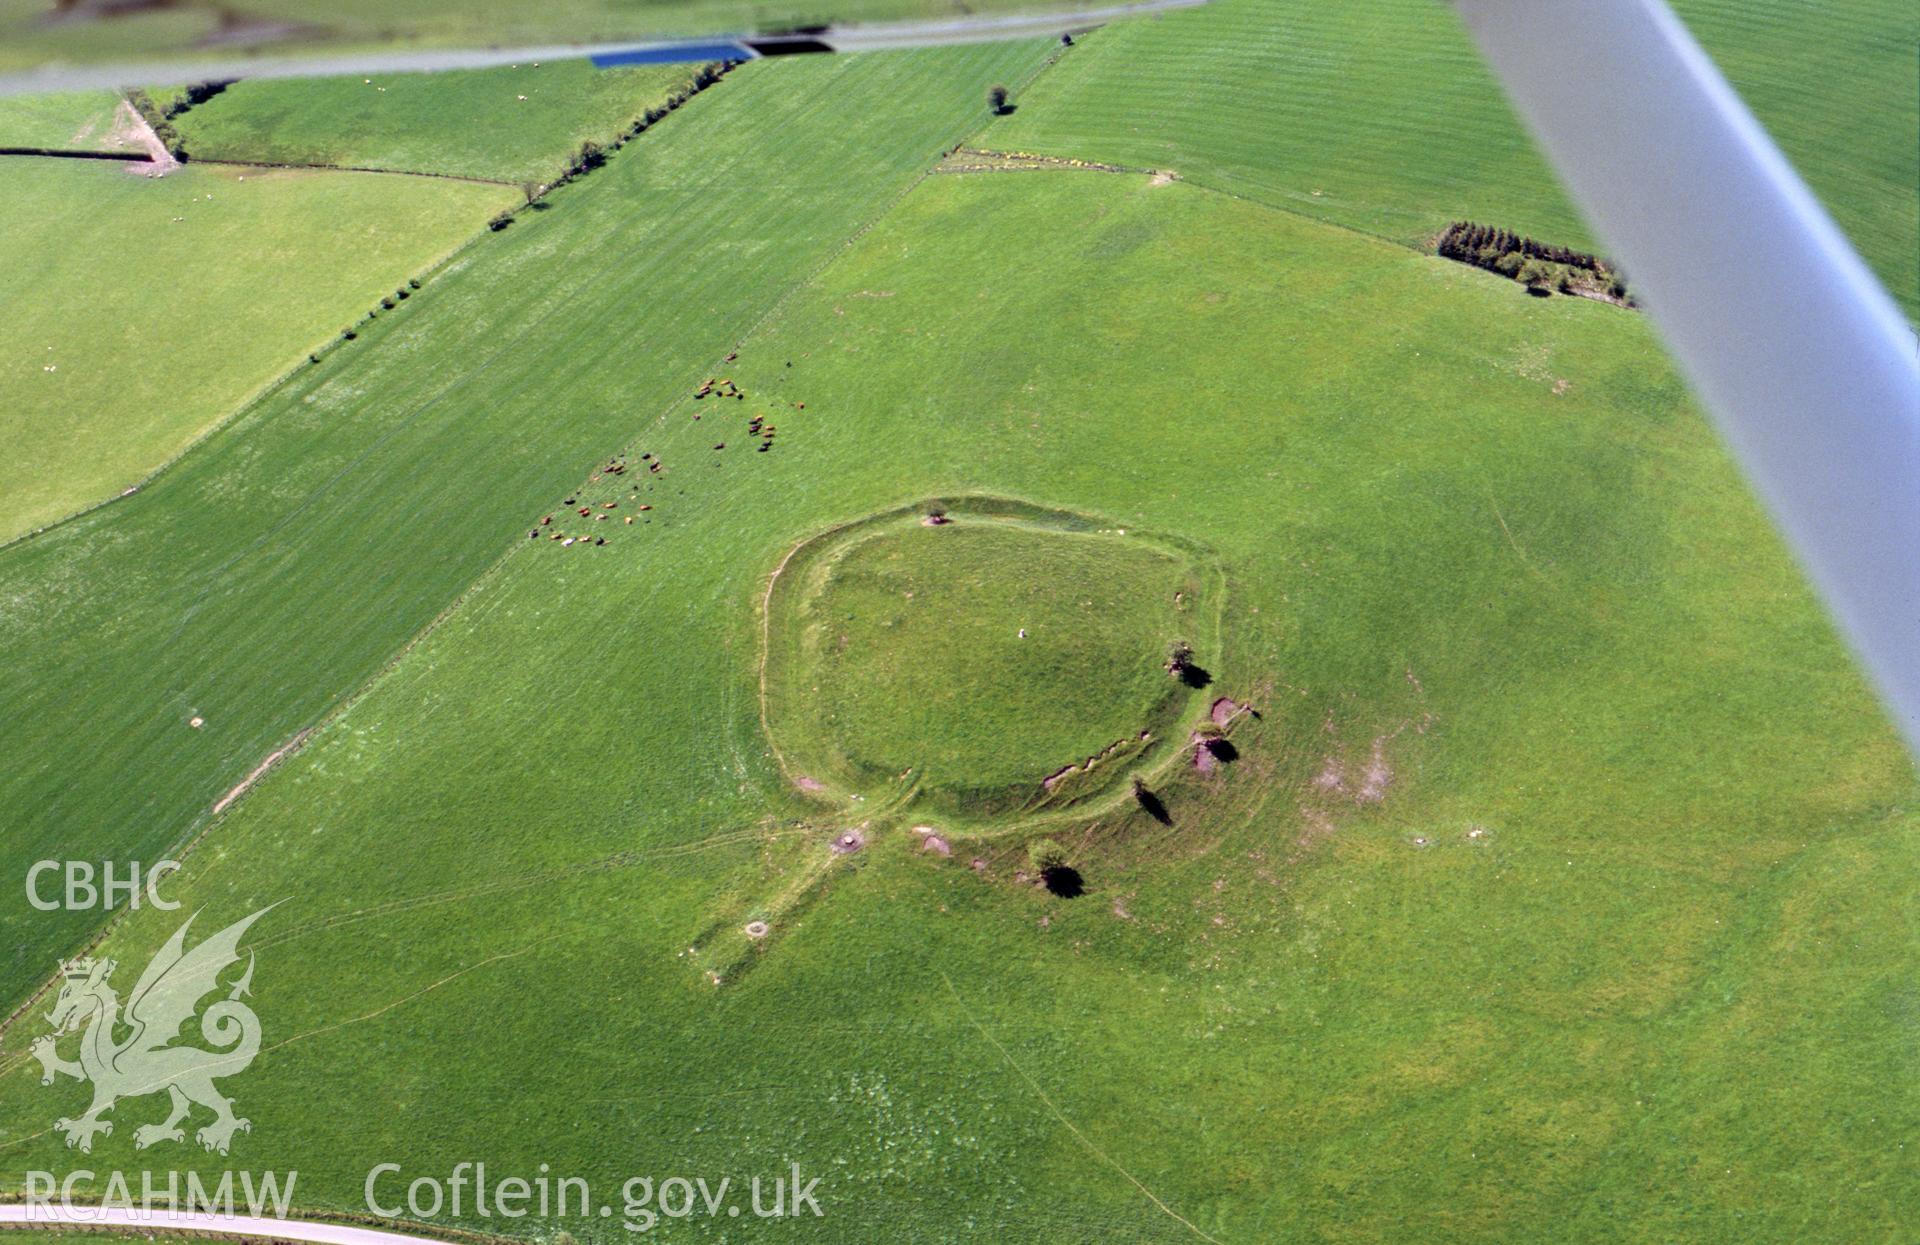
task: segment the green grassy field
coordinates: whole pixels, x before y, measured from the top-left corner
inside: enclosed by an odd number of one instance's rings
[[[1173,170],[1192,181],[1419,246],[1456,218],[1483,221],[1580,248],[1592,241],[1450,12],[1428,0],[1400,0],[1357,7],[1263,0],[1219,0],[1201,9],[1115,26],[1090,35],[984,136],[986,146]],[[1910,316],[1920,311],[1920,70],[1912,53],[1920,41],[1920,16],[1898,0],[1800,5],[1678,0],[1676,7]]]
[[[449,174],[513,182],[556,180],[585,139],[607,144],[650,107],[663,106],[670,95],[685,89],[695,67],[682,65],[603,71],[577,60],[483,71],[244,81],[181,117],[178,124],[191,154],[202,159],[324,164]]]
[[[135,497],[0,553],[0,669],[32,673],[0,684],[0,874],[49,854],[148,859],[202,828],[166,912],[133,913],[101,943],[123,995],[188,911],[199,935],[277,902],[249,939],[263,1053],[224,1086],[253,1124],[227,1157],[134,1141],[165,1100],[126,1099],[89,1156],[67,1150],[54,1121],[86,1105],[83,1086],[38,1083],[43,1004],[0,1032],[0,1189],[35,1169],[298,1168],[304,1208],[359,1213],[369,1167],[583,1175],[606,1201],[628,1176],[820,1176],[821,1220],[665,1223],[667,1240],[1079,1242],[1410,1240],[1856,1241],[1900,1238],[1920,1209],[1905,1147],[1915,1132],[1916,770],[1642,316],[1582,299],[1549,298],[1404,246],[1445,154],[1408,150],[1398,209],[1383,165],[1360,232],[1235,177],[1298,136],[1244,127],[1256,108],[1179,115],[1185,182],[1067,169],[926,174],[955,142],[997,147],[1056,108],[1086,124],[1058,153],[1138,164],[1072,100],[1120,29],[1070,51],[1026,90],[1047,49],[1004,47],[747,66],[291,378]],[[1166,687],[1164,603],[1204,567],[1206,689],[1176,703],[1183,727],[1217,694],[1252,706],[1214,772],[1146,757],[1162,816],[1126,796],[1011,818],[964,790],[951,811],[859,790],[800,791],[762,721],[769,636],[811,662],[788,689],[807,729],[880,764],[1006,777],[1110,736]],[[100,923],[24,910],[18,889],[0,912],[0,993],[18,1000]],[[464,1215],[458,1225],[533,1240],[628,1241],[620,1217],[505,1222]],[[1092,531],[970,529],[982,498],[1016,498]],[[1335,21],[1358,46],[1398,48],[1399,13]],[[1043,854],[1072,864],[1088,893],[1056,898],[1031,875]],[[306,741],[220,816],[207,811],[277,747]],[[985,86],[1014,85],[1021,109],[983,134]],[[1185,84],[1231,60],[1183,34]],[[943,694],[961,731],[930,734],[921,703]],[[877,515],[870,541],[803,543]],[[954,509],[951,527],[918,526],[930,498]]]
[[[182,841],[259,763],[359,687],[461,593],[603,452],[651,424],[739,336],[912,182],[941,149],[982,123],[986,84],[1039,64],[1041,49],[992,45],[925,60],[911,81],[925,98],[882,110],[899,85],[891,60],[849,60],[731,75],[602,169],[462,255],[406,302],[366,324],[134,496],[8,551],[0,565],[0,667],[36,672],[0,690],[9,764],[0,774],[0,807],[16,810],[0,858],[21,868],[81,834],[102,853],[149,859]],[[48,917],[16,903],[0,910],[0,994],[16,999],[88,926],[87,913]]]
[[[0,146],[85,150],[103,150],[118,145],[110,141],[120,96],[110,91],[83,91],[34,95],[0,96]]]
[[[471,237],[491,213],[519,197],[501,188],[372,176],[182,169],[160,180],[133,176],[112,162],[9,160],[0,183],[0,210],[12,224],[0,241],[0,300],[10,309],[12,349],[0,358],[0,430],[11,450],[0,465],[0,540],[14,536],[129,489],[386,296]]]
[[[259,928],[255,1003],[276,1046],[233,1089],[254,1125],[232,1162],[298,1164],[308,1205],[355,1208],[373,1161],[436,1172],[475,1152],[499,1172],[546,1164],[609,1184],[630,1173],[823,1172],[821,1240],[1182,1240],[1256,1241],[1326,1237],[1532,1239],[1548,1217],[1573,1236],[1764,1240],[1887,1236],[1913,1209],[1898,1147],[1917,1120],[1895,1085],[1910,1065],[1912,767],[1639,317],[1580,300],[1537,301],[1487,275],[1199,188],[1083,172],[933,177],[745,340],[729,370],[745,393],[798,403],[773,453],[714,454],[716,415],[657,398],[625,449],[665,463],[642,483],[649,517],[584,550],[524,539],[436,630],[228,816],[191,860],[180,897],[218,921],[288,898]],[[866,850],[838,859],[824,845],[848,823],[810,815],[773,764],[754,710],[755,601],[792,541],[863,511],[987,488],[1207,542],[1226,566],[1229,634],[1215,685],[1261,709],[1224,773],[1166,785],[1170,827],[1128,812],[1052,833],[1091,886],[1084,899],[1056,900],[1019,881],[1024,843],[958,835],[950,859],[879,823]],[[64,1161],[50,1119],[75,1105],[20,1066],[0,1080],[4,1172]],[[178,922],[142,912],[103,948],[132,967]],[[582,474],[548,505],[628,497],[633,482]],[[758,913],[773,929],[746,954],[708,955]],[[581,1240],[623,1239],[616,1220],[567,1225]],[[385,350],[331,380],[365,389]],[[118,1131],[90,1163],[136,1162]],[[572,210],[621,190],[588,180]],[[727,1225],[689,1222],[690,1239],[722,1239]]]

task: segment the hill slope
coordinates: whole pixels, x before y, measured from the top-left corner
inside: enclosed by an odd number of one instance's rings
[[[1477,219],[1571,246],[1592,241],[1448,9],[1425,0],[1393,0],[1360,6],[1265,0],[1218,0],[1200,9],[1111,26],[1085,39],[984,140],[989,146],[1178,171],[1191,180],[1415,245],[1424,245],[1452,219]],[[1920,311],[1920,97],[1920,15],[1896,0],[1846,4],[1732,4],[1717,0],[1679,0],[1676,7],[1910,316]],[[1542,55],[1578,55],[1571,49],[1542,49]]]
[[[1853,1240],[1905,1221],[1897,1144],[1912,1122],[1883,1088],[1911,1068],[1901,1002],[1914,941],[1899,898],[1917,882],[1911,765],[1638,316],[1581,300],[1536,301],[1490,276],[1223,195],[1139,177],[1053,172],[932,177],[747,338],[726,370],[744,399],[661,402],[629,448],[635,468],[565,495],[647,523],[556,517],[608,545],[522,540],[463,606],[242,804],[192,860],[180,895],[222,921],[289,896],[261,928],[256,1005],[280,1042],[246,1077],[247,1163],[299,1163],[309,1205],[355,1208],[369,1164],[395,1156],[424,1173],[482,1151],[496,1172],[550,1165],[608,1187],[633,1171],[823,1175],[820,1240],[939,1240],[947,1223],[996,1240],[1185,1240],[1262,1241],[1324,1234],[1533,1240],[1543,1216],[1626,1239],[1803,1239],[1816,1212]],[[1131,807],[1047,830],[1087,878],[1087,896],[1055,900],[1022,879],[1031,831],[957,837],[951,857],[922,849],[908,809],[823,804],[788,785],[765,748],[754,697],[755,603],[792,540],[874,508],[985,487],[1207,542],[1227,566],[1225,633],[1214,685],[1258,707],[1224,773],[1157,776],[1170,827]],[[26,1135],[67,1103],[23,1067],[0,1079],[0,1110]],[[136,964],[177,922],[146,913],[105,949]],[[0,1152],[8,1173],[59,1159],[52,1132]],[[779,408],[779,437],[764,455],[739,438],[752,413]],[[567,1225],[585,1240],[623,1240],[618,1219]],[[1816,1193],[1844,1174],[1856,1192],[1837,1213]],[[828,844],[854,826],[868,846],[842,856]],[[685,1234],[718,1240],[728,1224],[693,1219]],[[133,1161],[116,1134],[94,1162]]]

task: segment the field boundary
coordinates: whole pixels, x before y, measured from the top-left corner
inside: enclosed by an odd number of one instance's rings
[[[811,270],[797,280],[741,331],[725,348],[736,352],[748,340],[783,314],[800,293],[813,285],[909,196],[936,174],[939,159],[962,146],[967,138],[982,131],[987,123],[974,123],[961,131],[958,137],[940,148],[942,155],[926,167],[869,218],[858,225]],[[614,455],[629,455],[643,437],[666,422],[669,417],[686,406],[692,399],[684,394],[662,408],[661,412],[618,446]],[[1019,81],[1018,89],[1023,90],[1060,59],[1063,49],[1052,54]],[[518,546],[517,542],[507,550],[509,556]],[[716,357],[712,366],[718,366],[722,360]]]
[[[121,151],[69,149],[16,146],[0,147],[0,157],[28,157],[107,161],[135,164],[154,163],[147,154]]]
[[[969,147],[963,144],[951,150],[933,172],[944,174],[957,174],[1048,170],[1096,172],[1114,174],[1163,175],[1174,181],[1178,176],[1168,171],[1023,152]]]
[[[261,388],[121,492],[101,498],[70,513],[0,541],[0,556],[17,544],[45,534],[145,488],[168,469],[223,430],[238,423],[248,412],[280,389],[299,372],[338,345],[339,335],[332,335],[310,346],[305,360],[294,363],[262,384]],[[318,163],[310,164],[198,158],[178,163],[217,167],[239,167],[413,176],[519,190],[521,183],[463,175]],[[607,158],[662,122],[711,87],[719,84],[737,65],[723,61],[706,67],[712,71],[711,76],[690,78],[686,87],[671,94],[662,105],[627,125],[610,145]],[[495,229],[491,220],[480,225],[458,245],[433,260],[411,280],[421,282],[442,271]],[[537,200],[543,208],[548,194],[578,177],[572,173],[542,186]],[[534,206],[532,201],[517,207],[510,205],[493,219],[511,218]],[[132,155],[116,154],[103,157],[136,164],[152,162]],[[0,149],[0,157],[14,153],[9,149]],[[94,159],[89,153],[70,153]]]
[[[494,178],[420,170],[334,164],[321,162],[285,162],[219,158],[191,157],[186,163],[214,167],[237,167],[373,174],[437,179],[514,188],[518,187],[519,183]]]

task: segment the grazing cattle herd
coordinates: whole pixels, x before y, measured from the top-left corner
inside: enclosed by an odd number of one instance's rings
[[[653,511],[653,504],[638,502],[642,486],[634,482],[627,497],[594,504],[582,504],[578,496],[566,498],[563,504],[570,509],[576,509],[576,517],[584,521],[603,522],[613,516],[609,513],[620,509],[623,500],[633,504],[634,513],[621,516],[625,525],[633,525],[636,515]],[[605,535],[587,535],[554,527],[556,515],[549,513],[528,531],[528,539],[538,541],[544,535],[561,548],[606,546],[609,542]],[[708,377],[691,396],[697,402],[711,397],[746,401],[747,395],[731,377]],[[757,440],[756,452],[767,453],[773,448],[778,430],[765,413],[754,413],[745,424],[748,436]],[[588,478],[589,486],[626,475],[628,468],[627,455],[619,454],[611,457]],[[661,477],[665,470],[662,458],[648,450],[640,455],[650,477]],[[728,448],[725,440],[713,443],[712,450],[722,452]],[[795,411],[805,410],[805,402],[791,403]],[[726,363],[738,360],[736,351],[726,355]],[[698,421],[703,417],[696,410],[691,419]]]

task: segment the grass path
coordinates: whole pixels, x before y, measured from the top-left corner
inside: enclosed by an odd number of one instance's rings
[[[942,979],[952,996],[954,1002],[983,1040],[987,1042],[1014,1073],[1088,1152],[1120,1175],[1162,1212],[1186,1228],[1192,1235],[1213,1245],[1221,1245],[1220,1240],[1204,1231],[1169,1206],[1146,1185],[1091,1140],[1063,1114],[1041,1084],[1024,1069],[1006,1048],[974,1014],[948,976],[943,973]]]

